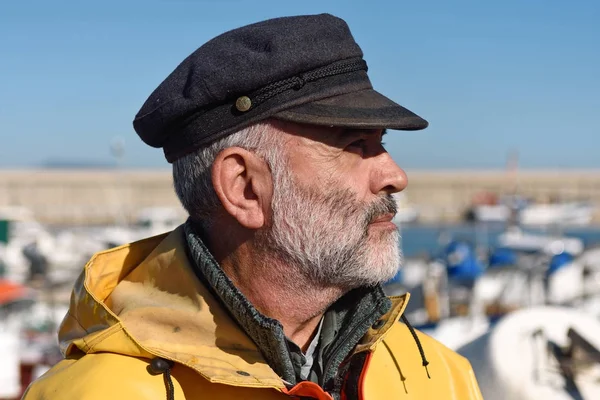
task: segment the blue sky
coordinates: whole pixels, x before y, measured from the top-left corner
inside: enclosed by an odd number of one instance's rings
[[[508,151],[517,148],[522,168],[600,168],[600,1],[528,0],[485,1],[349,1],[143,0],[87,2],[75,1],[0,1],[0,167],[27,167],[55,161],[70,162],[113,163],[108,144],[117,136],[125,141],[124,165],[134,167],[168,167],[161,151],[144,146],[133,130],[131,120],[152,90],[191,52],[217,34],[242,25],[277,16],[328,12],[345,19],[365,54],[372,83],[381,92],[429,120],[431,126],[423,132],[393,132],[386,137],[388,150],[400,165],[410,169],[433,168],[503,168]]]

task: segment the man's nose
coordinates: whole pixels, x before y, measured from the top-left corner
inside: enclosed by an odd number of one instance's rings
[[[399,192],[405,189],[408,183],[408,179],[404,170],[400,168],[387,152],[385,152],[378,155],[376,158],[377,165],[373,172],[373,175],[371,181],[371,189],[374,194],[380,194],[383,192],[387,194],[391,194]]]

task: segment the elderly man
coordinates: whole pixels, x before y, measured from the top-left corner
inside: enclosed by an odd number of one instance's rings
[[[134,128],[148,145],[162,148],[173,169],[174,187],[190,218],[176,231],[99,253],[89,261],[73,292],[70,310],[58,333],[66,358],[28,388],[25,399],[274,399],[481,399],[469,362],[433,340],[399,321],[409,296],[385,298],[380,284],[394,276],[400,264],[399,236],[392,219],[396,210],[391,195],[406,188],[407,178],[381,144],[385,129],[416,130],[425,128],[428,122],[373,90],[368,78],[366,63],[345,22],[328,14],[273,19],[230,31],[209,41],[184,60],[151,95],[135,118]]]

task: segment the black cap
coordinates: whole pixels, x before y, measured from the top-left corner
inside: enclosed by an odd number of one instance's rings
[[[152,147],[163,148],[167,160],[171,162],[233,132],[270,117],[289,121],[319,125],[364,128],[385,128],[403,130],[417,130],[427,127],[428,122],[374,90],[367,75],[367,66],[360,48],[354,40],[346,23],[342,19],[327,14],[272,19],[239,28],[220,35],[200,47],[183,61],[152,93],[134,119],[134,128],[143,141]]]

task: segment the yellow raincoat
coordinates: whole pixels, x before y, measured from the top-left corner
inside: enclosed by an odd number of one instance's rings
[[[302,382],[290,390],[265,361],[256,346],[242,331],[219,303],[195,276],[187,258],[183,231],[181,227],[170,233],[98,253],[89,261],[75,286],[69,311],[60,328],[59,340],[66,359],[57,364],[28,388],[23,398],[27,400],[150,400],[166,399],[170,384],[174,400],[219,399],[287,399],[302,396],[323,400],[332,398],[313,382]],[[421,356],[407,326],[398,322],[409,296],[391,298],[394,306],[382,319],[385,323],[368,332],[353,352],[367,355],[352,395],[342,392],[342,399],[386,400],[391,399],[482,399],[474,374],[468,361],[424,334],[418,334],[429,363],[427,372],[423,366]],[[150,365],[158,358],[170,360],[175,364],[163,374],[153,374]]]

